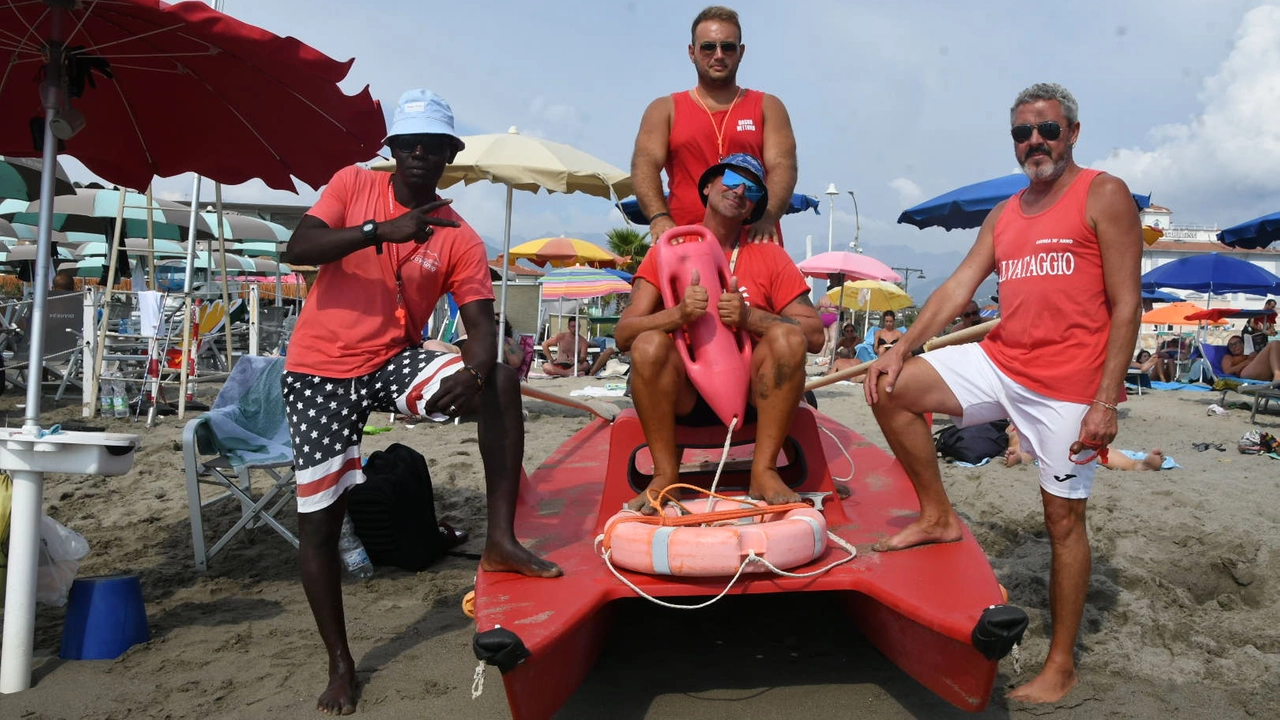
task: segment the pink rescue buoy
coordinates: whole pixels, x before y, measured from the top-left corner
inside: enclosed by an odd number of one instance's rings
[[[723,423],[728,426],[735,417],[742,424],[750,389],[751,345],[749,334],[744,330],[733,330],[720,321],[716,308],[719,297],[730,284],[731,274],[716,236],[703,226],[679,226],[665,232],[650,251],[657,253],[656,261],[661,293],[665,306],[679,305],[696,269],[700,278],[699,284],[707,289],[709,302],[707,314],[673,334],[677,350],[685,364],[687,373],[694,386]]]

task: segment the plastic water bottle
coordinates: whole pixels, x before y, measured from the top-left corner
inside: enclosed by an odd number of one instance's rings
[[[354,527],[349,515],[344,515],[341,528],[338,547],[340,556],[345,567],[353,576],[362,579],[368,579],[374,574],[374,568],[361,541],[355,532]]]
[[[117,418],[126,418],[129,414],[128,398],[123,379],[118,371],[113,381],[113,386],[112,399],[114,416]]]
[[[113,415],[114,401],[112,395],[112,389],[110,381],[104,381],[99,388],[100,406],[100,416],[105,418]]]

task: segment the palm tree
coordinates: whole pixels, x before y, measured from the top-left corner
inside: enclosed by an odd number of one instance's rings
[[[610,250],[618,255],[631,258],[626,266],[619,268],[631,273],[635,272],[650,246],[648,239],[648,233],[643,233],[631,227],[622,227],[609,230],[606,234]]]

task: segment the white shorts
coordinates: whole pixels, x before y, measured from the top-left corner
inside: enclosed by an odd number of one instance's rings
[[[1048,493],[1070,499],[1088,498],[1097,468],[1097,459],[1083,465],[1074,464],[1069,447],[1079,439],[1080,425],[1090,406],[1050,398],[1023,387],[1002,373],[976,342],[942,348],[922,355],[940,375],[959,402],[963,414],[957,423],[961,428],[1008,418],[1017,428],[1023,449],[1038,460],[1040,485]]]

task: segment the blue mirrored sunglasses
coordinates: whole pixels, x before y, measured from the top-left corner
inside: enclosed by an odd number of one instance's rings
[[[728,190],[734,190],[745,185],[744,195],[746,199],[752,202],[757,202],[764,196],[764,188],[734,172],[730,170],[726,170],[722,180],[724,187]]]

